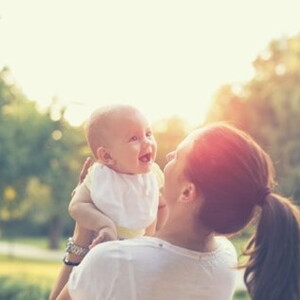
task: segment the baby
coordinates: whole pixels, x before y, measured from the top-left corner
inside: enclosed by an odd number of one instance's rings
[[[124,239],[142,236],[145,234],[150,235],[155,232],[157,214],[159,203],[159,190],[163,183],[163,175],[158,165],[154,163],[156,155],[157,146],[146,118],[134,107],[127,105],[114,105],[101,108],[92,113],[87,124],[87,141],[96,161],[89,169],[87,176],[74,195],[70,203],[69,210],[70,214],[81,226],[94,231],[98,234],[91,246],[104,241],[118,238]]]

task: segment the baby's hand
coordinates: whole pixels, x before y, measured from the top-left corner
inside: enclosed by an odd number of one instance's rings
[[[90,249],[97,245],[97,244],[102,243],[108,241],[116,240],[118,239],[117,235],[116,230],[113,229],[109,227],[103,227],[98,233],[98,234],[93,240],[90,246],[89,247]]]

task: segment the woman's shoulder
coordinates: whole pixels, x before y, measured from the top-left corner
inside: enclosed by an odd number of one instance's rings
[[[223,236],[218,236],[214,237],[216,238],[216,243],[217,241],[218,245],[225,247],[229,247],[230,248],[235,249],[233,244],[227,237]]]
[[[116,252],[118,255],[122,253],[126,253],[134,251],[140,248],[144,249],[150,247],[150,248],[155,247],[159,247],[157,240],[157,239],[150,237],[136,237],[138,238],[133,238],[129,239],[121,240],[110,241],[96,245],[94,248],[92,248],[90,252],[94,255],[99,255],[108,257],[111,256],[115,256]]]
[[[228,256],[230,256],[235,262],[237,259],[237,253],[235,247],[231,241],[226,237],[222,236],[218,236],[217,235],[216,240],[218,246],[219,252],[220,252]]]

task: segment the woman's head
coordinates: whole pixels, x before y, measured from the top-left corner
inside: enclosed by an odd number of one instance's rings
[[[218,123],[206,127],[195,132],[187,138],[192,140],[192,146],[187,156],[185,172],[186,177],[195,185],[197,191],[202,195],[203,203],[202,203],[199,217],[202,224],[212,231],[223,234],[233,233],[238,231],[244,227],[251,219],[256,205],[260,205],[269,189],[274,184],[272,163],[269,157],[255,141],[248,135],[244,132],[227,124]]]
[[[181,215],[194,214],[188,218],[198,221],[200,226],[196,226],[196,232],[200,232],[204,228],[208,232],[224,234],[234,233],[246,226],[253,216],[256,206],[261,206],[261,212],[256,230],[246,248],[245,254],[250,258],[245,266],[245,282],[252,300],[261,300],[300,299],[300,217],[299,208],[288,199],[270,192],[270,188],[274,185],[274,173],[271,159],[249,135],[229,125],[218,123],[196,131],[187,137],[179,146],[175,152],[169,155],[169,161],[165,168],[165,183],[163,194],[168,203],[169,207],[175,203],[186,201],[199,205],[188,206],[187,212],[180,206],[175,205],[175,209],[170,209],[173,215],[177,208]]]

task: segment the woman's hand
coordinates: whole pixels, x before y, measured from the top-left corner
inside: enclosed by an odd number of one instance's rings
[[[93,159],[91,157],[87,157],[84,163],[83,164],[82,168],[80,172],[78,184],[77,185],[72,192],[71,194],[72,198],[76,192],[77,187],[83,182],[88,172],[88,169],[92,166],[93,162]]]

